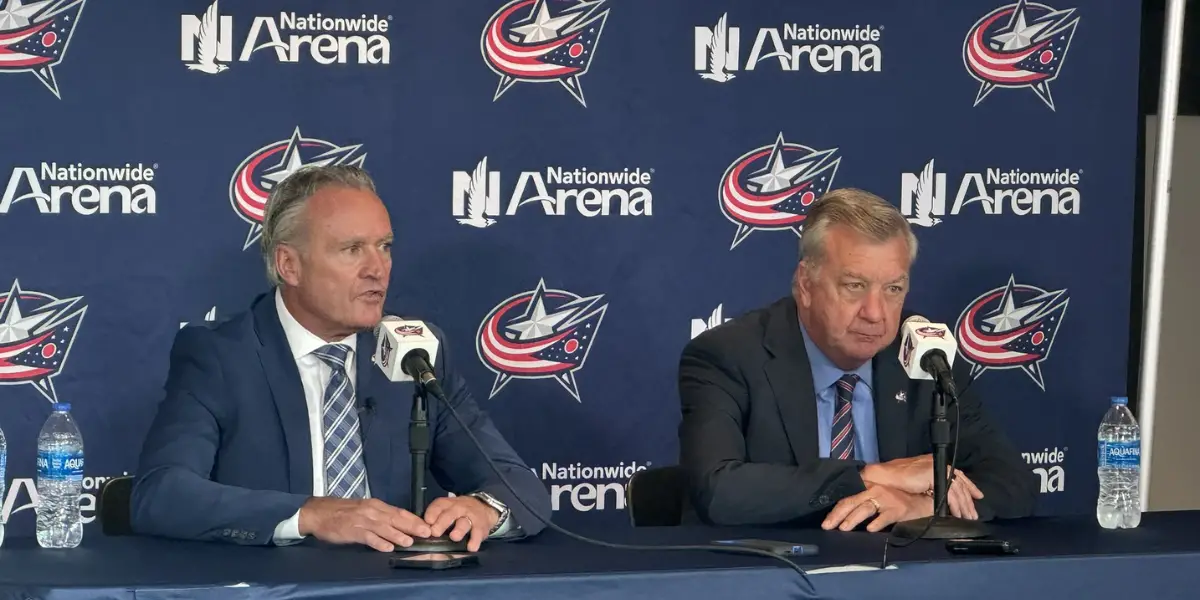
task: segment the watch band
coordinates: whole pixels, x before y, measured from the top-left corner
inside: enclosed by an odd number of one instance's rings
[[[509,508],[502,502],[497,499],[489,493],[480,491],[468,494],[468,496],[473,497],[497,511],[499,516],[496,523],[489,532],[489,535],[495,533],[506,521],[509,516]]]

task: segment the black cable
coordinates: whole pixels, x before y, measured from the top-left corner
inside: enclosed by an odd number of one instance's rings
[[[817,597],[815,586],[805,571],[794,562],[783,556],[759,549],[735,546],[707,545],[662,545],[658,546],[646,545],[622,544],[593,539],[569,531],[553,523],[539,514],[523,500],[487,453],[472,431],[467,427],[450,402],[441,394],[435,394],[443,405],[447,407],[454,418],[473,443],[506,488],[522,506],[548,527],[564,535],[586,543],[614,549],[665,551],[705,551],[755,555],[779,560],[798,573],[807,585],[813,597]]]

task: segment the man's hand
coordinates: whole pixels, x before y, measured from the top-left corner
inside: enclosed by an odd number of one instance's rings
[[[896,459],[885,463],[867,465],[861,470],[860,475],[865,484],[890,487],[911,494],[922,494],[931,491],[933,487],[933,466],[932,455],[928,454],[916,457]],[[978,519],[978,514],[974,506],[974,501],[982,499],[984,495],[966,475],[956,469],[954,473],[954,480],[947,494],[950,513],[957,518]]]
[[[844,498],[833,507],[821,525],[826,530],[837,528],[843,531],[850,531],[871,517],[876,517],[866,527],[869,532],[877,532],[890,525],[900,521],[931,516],[933,512],[932,498],[924,495],[916,495],[885,486],[869,484],[866,491]]]
[[[450,540],[460,541],[469,534],[468,550],[475,553],[499,520],[500,513],[488,505],[473,497],[467,496],[456,496],[454,497],[440,497],[434,500],[425,511],[425,522],[430,525],[433,536],[442,536],[448,529]]]
[[[391,506],[377,499],[349,499],[325,497],[312,497],[300,508],[298,527],[300,535],[311,535],[322,541],[338,544],[360,543],[382,552],[393,552],[396,546],[407,547],[412,545],[414,537],[430,537],[432,528],[425,521],[408,511]]]

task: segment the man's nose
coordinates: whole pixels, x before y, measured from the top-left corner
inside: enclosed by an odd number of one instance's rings
[[[884,320],[885,314],[885,304],[882,292],[878,289],[872,289],[867,295],[860,307],[859,314],[861,318],[868,322],[875,323]]]

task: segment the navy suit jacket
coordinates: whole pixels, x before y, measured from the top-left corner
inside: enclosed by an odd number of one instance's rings
[[[307,407],[298,371],[279,319],[272,292],[258,297],[249,311],[210,327],[189,327],[179,330],[172,350],[165,394],[144,444],[131,500],[132,526],[138,533],[185,539],[227,541],[242,544],[271,544],[276,525],[292,516],[312,494],[312,455]],[[372,362],[373,332],[358,333],[356,348],[356,391],[370,495],[396,507],[410,509],[411,463],[407,438],[414,384],[389,382]],[[431,444],[428,473],[443,489],[458,494],[485,490],[506,504],[525,535],[534,535],[544,527],[506,488],[447,409],[431,398],[428,404]],[[447,397],[522,499],[548,520],[550,516],[549,496],[543,484],[503,438],[471,396],[439,329],[431,328],[440,341],[437,371]]]

